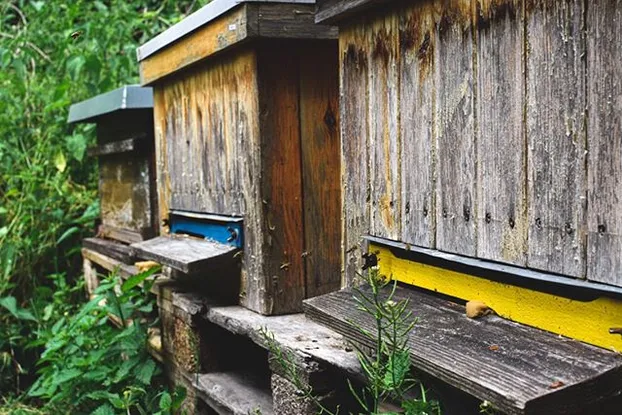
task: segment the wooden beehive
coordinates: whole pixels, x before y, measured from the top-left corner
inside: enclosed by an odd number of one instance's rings
[[[358,2],[319,1],[316,21],[339,25],[342,154],[344,177],[343,221],[346,225],[342,244],[347,282],[351,282],[361,265],[361,253],[371,241],[373,252],[379,252],[381,270],[397,279],[458,298],[486,300],[500,314],[524,323],[606,347],[622,348],[622,337],[609,334],[609,328],[620,326],[622,307],[622,242],[618,231],[622,201],[617,195],[622,191],[620,154],[622,119],[622,104],[609,98],[622,88],[622,72],[616,63],[622,54],[619,38],[621,2],[539,1],[427,1],[389,2],[378,8],[374,0]]]
[[[333,27],[313,24],[314,3],[308,1],[284,2],[215,0],[138,49],[142,85],[153,86],[159,206],[164,235],[183,218],[188,233],[242,248],[243,255],[233,254],[242,261],[240,277],[234,269],[217,277],[224,279],[241,278],[240,301],[243,306],[264,314],[278,314],[300,311],[302,299],[340,288],[340,217],[341,201],[338,116],[337,33]],[[136,246],[144,257],[158,250],[157,260],[181,270],[206,266],[198,257],[208,255],[209,249],[195,248],[196,258],[167,258],[167,241],[161,239],[148,247]],[[219,226],[228,228],[232,235],[228,242],[217,235]],[[243,219],[240,236],[232,227],[232,218]],[[192,220],[211,222],[210,227],[193,227]],[[211,254],[222,256],[229,253],[221,250]]]
[[[101,223],[97,236],[126,243],[138,242],[153,237],[157,230],[155,187],[153,129],[153,101],[151,88],[129,85],[97,96],[71,106],[68,119],[68,123],[95,123],[97,130],[97,145],[88,150],[89,156],[97,157],[99,162],[99,193],[101,212]]]

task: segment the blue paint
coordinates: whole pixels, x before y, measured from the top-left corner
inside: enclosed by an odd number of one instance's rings
[[[170,231],[174,234],[187,234],[239,248],[243,248],[243,224],[240,218],[212,215],[185,214],[182,212],[171,212],[169,218]]]

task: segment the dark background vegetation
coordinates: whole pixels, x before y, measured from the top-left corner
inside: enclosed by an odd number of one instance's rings
[[[107,413],[121,410],[121,403],[105,393],[127,398],[131,382],[149,380],[154,372],[146,359],[133,367],[134,378],[123,377],[125,369],[118,374],[127,381],[121,389],[96,381],[90,387],[100,388],[101,396],[89,404],[76,404],[71,395],[59,393],[71,389],[87,370],[102,357],[94,352],[120,342],[105,344],[118,334],[109,331],[105,316],[89,309],[81,281],[80,239],[92,233],[94,220],[98,214],[96,183],[97,170],[96,161],[85,157],[86,149],[94,140],[94,127],[89,125],[72,128],[66,124],[68,109],[71,104],[129,83],[138,82],[135,48],[206,3],[208,0],[152,0],[64,1],[0,0],[0,397],[0,413],[36,411],[35,406],[45,411],[90,412],[94,403],[109,402],[97,410]],[[61,378],[51,395],[40,388],[51,375]],[[135,307],[147,307],[132,294],[126,293],[123,300]],[[98,344],[89,344],[88,339],[96,335],[111,337]],[[165,409],[168,398],[160,393],[164,403]],[[68,368],[75,369],[66,373],[57,372]],[[38,380],[39,391],[31,385]],[[141,394],[132,392],[130,398]]]

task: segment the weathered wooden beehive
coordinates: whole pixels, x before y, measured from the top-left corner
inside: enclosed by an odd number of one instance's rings
[[[408,284],[459,299],[485,301],[499,316],[609,349],[622,350],[622,295],[621,182],[622,110],[622,65],[622,1],[533,0],[527,1],[501,0],[350,1],[319,0],[315,22],[339,25],[340,108],[343,173],[343,253],[346,282],[351,285],[365,255],[376,254],[381,272]],[[592,347],[574,341],[572,351],[549,334],[493,318],[483,324],[466,320],[463,307],[406,288],[399,294],[411,299],[413,313],[421,318],[422,327],[411,336],[413,362],[423,370],[510,413],[558,413],[587,411],[568,393],[565,397],[547,381],[564,363],[545,361],[556,353],[578,363]],[[307,314],[352,337],[347,321],[367,327],[364,313],[359,313],[350,294],[335,293],[307,301]],[[620,362],[603,350],[584,362],[586,366],[561,382],[573,386],[583,400],[591,394],[580,386],[589,380],[601,386],[593,401],[620,392],[622,384],[609,384],[605,373],[620,372]],[[366,266],[374,264],[374,256],[366,256]],[[495,378],[493,389],[485,385]],[[507,353],[489,353],[506,348]]]
[[[95,123],[97,127],[97,145],[88,150],[89,156],[98,156],[99,166],[99,192],[101,212],[101,223],[97,236],[126,243],[131,243],[150,238],[156,233],[157,217],[156,211],[153,130],[153,106],[152,89],[129,85],[97,96],[71,106],[68,119],[68,123]]]
[[[140,254],[187,273],[202,273],[215,257],[241,260],[241,304],[264,315],[300,311],[302,299],[336,289],[340,284],[339,262],[340,173],[338,121],[337,31],[329,26],[313,24],[313,1],[249,1],[215,0],[138,49],[142,84],[153,86],[159,206],[164,237],[135,246]],[[219,271],[222,281],[239,278],[232,267],[230,272]],[[213,240],[208,242],[186,237],[174,237],[180,233]],[[178,244],[176,254],[170,243]],[[241,247],[243,255],[236,252]]]

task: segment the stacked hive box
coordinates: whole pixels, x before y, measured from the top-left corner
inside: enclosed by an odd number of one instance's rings
[[[237,282],[241,304],[254,311],[270,315],[300,311],[303,299],[334,290],[340,287],[340,189],[337,56],[336,30],[328,26],[313,24],[313,2],[243,2],[216,0],[138,49],[142,83],[153,87],[158,190],[162,237],[134,245],[138,254],[158,261],[182,273],[195,275],[197,287],[207,279],[217,279],[218,286]]]
[[[187,402],[188,408],[201,408],[202,402],[219,412],[261,409],[263,413],[291,413],[282,391],[271,397],[271,374],[267,352],[258,340],[246,338],[259,327],[240,334],[238,325],[222,327],[206,318],[209,303],[232,304],[234,309],[258,321],[260,316],[301,312],[303,299],[339,289],[341,281],[339,248],[341,199],[338,119],[337,30],[313,22],[314,5],[313,1],[249,1],[215,0],[138,49],[142,85],[153,86],[158,199],[161,236],[131,245],[136,256],[166,265],[178,285],[165,289],[159,299],[163,333],[163,347],[171,380],[189,387],[195,395]],[[284,391],[285,378],[276,389]],[[239,303],[250,310],[234,307]]]
[[[98,157],[99,165],[99,193],[101,212],[101,223],[98,227],[96,237],[83,240],[83,254],[85,261],[85,274],[87,278],[87,287],[91,292],[97,284],[97,271],[119,269],[120,273],[131,274],[135,272],[131,251],[128,244],[144,240],[153,236],[157,230],[156,223],[157,215],[153,214],[156,210],[153,138],[153,102],[151,89],[137,86],[125,86],[110,92],[105,93],[71,106],[68,119],[68,123],[95,123],[97,131],[97,145],[88,150],[88,155]]]

